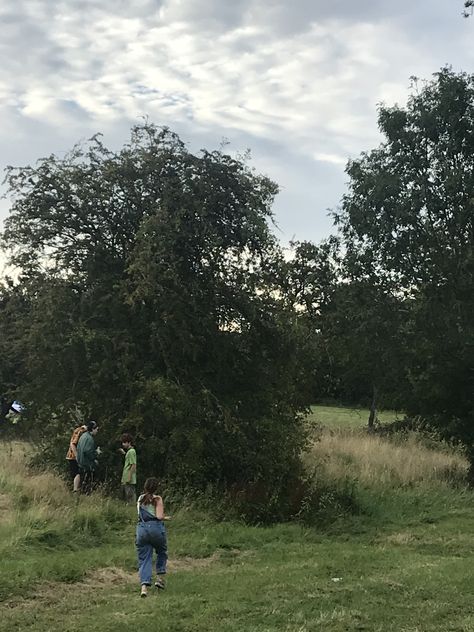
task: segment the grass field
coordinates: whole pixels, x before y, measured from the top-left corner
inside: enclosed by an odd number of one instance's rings
[[[359,428],[367,425],[370,410],[362,408],[348,408],[333,406],[329,406],[313,405],[308,418],[312,423],[317,423],[330,428]],[[380,423],[385,423],[394,421],[397,419],[403,418],[403,414],[392,410],[377,411],[377,418]]]
[[[382,440],[340,432],[317,441],[307,459],[324,465],[324,476],[351,479],[360,505],[359,513],[340,516],[322,529],[295,523],[253,528],[236,522],[216,522],[198,508],[169,508],[173,518],[168,527],[170,558],[167,591],[139,600],[134,545],[135,510],[98,496],[73,500],[61,481],[48,473],[33,475],[24,468],[23,445],[3,446],[0,455],[0,630],[69,631],[169,630],[187,632],[214,630],[229,632],[314,631],[430,632],[434,630],[464,632],[474,630],[474,611],[470,603],[473,585],[471,551],[474,515],[473,494],[459,485],[453,487],[443,473],[466,467],[461,456],[427,449],[414,440],[401,447],[366,442]],[[346,427],[358,426],[351,414],[337,408],[337,414],[346,414]],[[392,462],[388,474],[383,475],[385,460]]]

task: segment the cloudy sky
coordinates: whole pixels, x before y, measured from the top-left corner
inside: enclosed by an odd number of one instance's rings
[[[275,208],[281,241],[288,242],[291,238],[320,240],[332,230],[326,209],[336,207],[345,188],[345,160],[377,145],[376,103],[405,103],[412,74],[426,79],[446,63],[458,70],[474,71],[474,19],[461,18],[462,0],[268,0],[0,0],[0,103],[1,117],[0,170],[8,164],[24,165],[51,153],[62,155],[77,141],[101,130],[108,145],[116,149],[127,139],[130,126],[144,115],[159,124],[166,124],[179,133],[192,149],[217,147],[225,137],[232,151],[252,150],[254,166],[277,181],[282,189]],[[0,220],[8,213],[8,200],[0,201]]]

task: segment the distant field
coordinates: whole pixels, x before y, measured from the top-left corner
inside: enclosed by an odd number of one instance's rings
[[[309,420],[330,428],[357,428],[368,424],[369,410],[360,408],[348,408],[332,406],[323,406],[315,405],[311,407],[311,412],[308,417]],[[403,417],[403,413],[391,410],[377,411],[377,418],[382,423],[390,422]]]

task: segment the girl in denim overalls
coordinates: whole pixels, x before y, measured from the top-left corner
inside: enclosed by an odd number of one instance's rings
[[[162,498],[157,493],[159,486],[159,481],[155,478],[150,478],[145,481],[143,494],[137,500],[138,522],[136,533],[136,543],[139,566],[139,576],[141,587],[141,597],[146,597],[148,587],[152,585],[152,563],[153,551],[155,550],[157,555],[156,564],[156,570],[157,578],[154,586],[163,590],[165,586],[162,576],[166,574],[167,552],[167,540],[164,520],[169,518],[164,516],[164,507]]]

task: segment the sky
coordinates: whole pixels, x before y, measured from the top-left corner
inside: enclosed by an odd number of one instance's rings
[[[79,0],[0,0],[0,171],[8,165],[23,166],[52,153],[62,157],[75,143],[102,131],[106,145],[116,150],[128,139],[130,127],[144,116],[157,124],[172,127],[193,150],[218,148],[225,138],[229,152],[241,153],[250,148],[254,167],[274,179],[282,188],[274,206],[277,235],[284,244],[293,239],[319,241],[333,231],[328,209],[336,209],[346,188],[347,178],[344,171],[347,160],[381,143],[377,127],[377,104],[405,104],[412,76],[427,78],[447,63],[457,70],[474,71],[474,18],[462,19],[463,0],[291,0]],[[9,199],[0,200],[0,222],[8,215]]]

